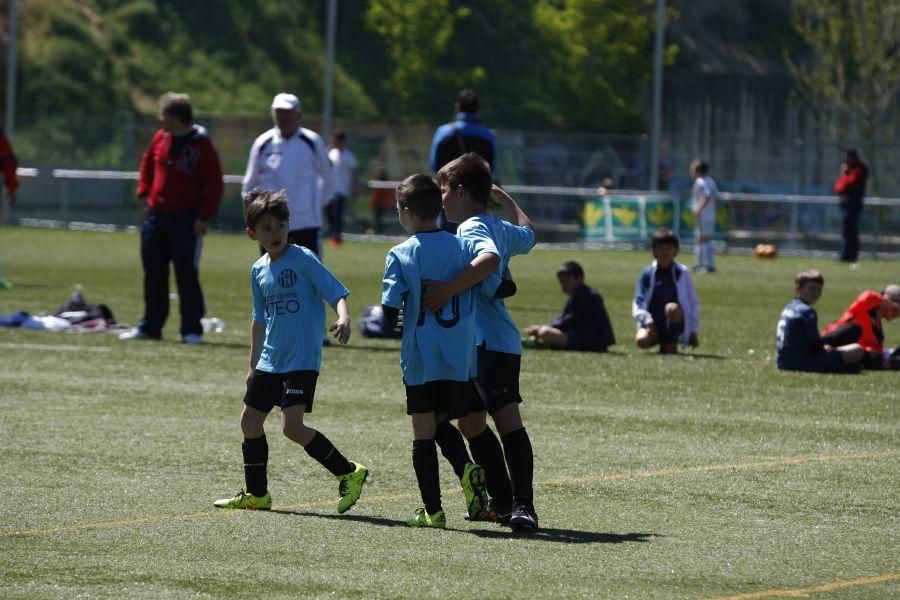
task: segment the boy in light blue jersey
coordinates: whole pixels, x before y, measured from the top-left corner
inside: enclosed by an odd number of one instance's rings
[[[414,435],[412,460],[424,506],[408,523],[412,527],[445,527],[446,519],[441,503],[437,454],[435,439],[440,427],[443,450],[464,487],[469,515],[481,515],[486,507],[483,469],[471,462],[461,435],[447,420],[464,416],[476,393],[473,381],[476,366],[475,339],[475,298],[483,291],[482,286],[470,287],[493,274],[500,259],[494,252],[477,255],[473,244],[438,228],[437,219],[441,206],[441,195],[437,185],[428,175],[416,174],[405,179],[396,190],[396,204],[400,222],[411,238],[389,250],[383,280],[382,308],[389,324],[395,323],[401,308],[404,316],[401,350],[401,369],[407,397],[407,413],[411,415]],[[421,305],[421,295],[433,282],[450,280],[461,274],[467,283],[441,310],[426,314]],[[494,274],[485,293],[491,293],[499,286],[500,278]]]
[[[476,338],[478,349],[476,384],[481,402],[480,408],[459,420],[459,428],[468,440],[473,459],[485,469],[491,505],[484,517],[509,523],[513,530],[527,532],[537,530],[538,523],[533,501],[533,450],[519,411],[519,377],[522,349],[519,331],[506,309],[502,299],[476,295]],[[505,272],[512,256],[528,253],[535,243],[533,227],[529,218],[509,195],[492,183],[491,172],[486,162],[474,153],[468,153],[445,165],[438,173],[443,205],[449,221],[460,223],[457,235],[474,243],[477,254],[498,253],[501,259],[496,274]],[[432,288],[425,296],[426,309],[434,310],[443,305],[459,288],[461,281],[454,280],[445,285]],[[489,215],[486,208],[492,192],[499,202],[508,221]],[[485,421],[489,412],[501,436],[502,447]]]
[[[256,191],[248,195],[244,202],[248,237],[262,246],[266,252],[251,268],[251,287],[254,301],[249,369],[241,421],[246,492],[242,490],[234,497],[215,501],[217,508],[269,510],[273,502],[267,487],[268,447],[263,426],[265,419],[274,406],[279,405],[282,411],[281,426],[285,436],[303,446],[306,452],[337,477],[339,484],[338,513],[344,513],[356,503],[368,474],[366,466],[348,461],[323,434],[303,424],[304,413],[311,412],[321,360],[322,332],[325,320],[323,299],[333,307],[339,318],[328,329],[341,344],[346,344],[350,335],[350,317],[345,297],[350,293],[310,250],[288,243],[289,210],[283,192]]]

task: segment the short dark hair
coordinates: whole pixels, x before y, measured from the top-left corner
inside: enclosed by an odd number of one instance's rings
[[[470,89],[464,89],[459,91],[455,100],[458,105],[461,112],[474,113],[478,113],[478,97],[476,92]]]
[[[679,240],[676,234],[672,230],[665,228],[660,228],[652,235],[651,248],[654,256],[659,246],[669,244],[674,245],[675,249],[679,250]]]
[[[860,161],[859,153],[858,149],[850,147],[844,149],[844,152],[843,152],[845,159],[850,159],[856,161]]]
[[[172,92],[167,92],[160,97],[160,111],[164,114],[174,117],[186,125],[191,125],[193,122],[193,115],[191,102],[188,94]]]
[[[707,162],[701,159],[694,159],[690,165],[690,169],[692,173],[695,171],[701,175],[706,175],[709,170],[709,166]]]
[[[244,206],[244,218],[246,225],[249,229],[254,229],[261,219],[266,215],[270,215],[279,221],[289,221],[290,212],[284,190],[275,191],[259,190],[255,190],[247,195],[243,200]]]
[[[469,192],[474,201],[486,207],[489,199],[493,184],[493,180],[489,164],[480,156],[472,151],[453,160],[442,167],[437,174],[439,184],[447,184],[452,190],[461,186]]]
[[[795,278],[795,284],[801,287],[805,286],[807,283],[812,282],[824,285],[824,277],[818,270],[812,269],[807,269],[798,273]]]
[[[342,129],[337,129],[332,132],[332,139],[335,140],[346,141],[347,137],[346,132]]]
[[[435,181],[428,175],[419,173],[409,176],[400,182],[396,190],[396,198],[400,206],[407,207],[418,218],[424,220],[437,218],[440,212],[442,203],[440,189]]]
[[[584,278],[584,271],[581,265],[576,261],[566,261],[556,271],[557,276],[566,274],[581,278]]]

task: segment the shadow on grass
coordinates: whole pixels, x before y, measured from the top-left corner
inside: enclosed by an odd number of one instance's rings
[[[670,358],[674,359],[683,358],[722,360],[729,360],[729,357],[721,355],[698,353],[679,352],[675,354],[665,355],[665,358]],[[639,355],[647,357],[656,357],[663,356],[658,352],[641,352]]]
[[[446,529],[450,532],[473,535],[478,537],[498,539],[525,538],[532,540],[573,544],[588,544],[592,543],[615,544],[630,542],[645,543],[656,537],[663,537],[659,534],[647,533],[633,533],[617,534],[553,528],[541,528],[536,532],[528,534],[517,533],[498,525],[490,528],[478,529]],[[278,510],[273,508],[272,513],[343,521],[347,520],[386,527],[407,527],[405,520],[400,520],[366,515],[350,514],[341,515],[317,513],[306,511]]]
[[[659,534],[647,533],[627,533],[623,534],[552,528],[540,528],[535,532],[526,534],[513,532],[509,529],[478,529],[467,531],[473,535],[486,538],[527,538],[532,540],[572,544],[592,544],[596,543],[609,544],[618,544],[628,542],[645,543],[656,537],[663,537]]]

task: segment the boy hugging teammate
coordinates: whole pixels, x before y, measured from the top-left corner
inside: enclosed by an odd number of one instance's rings
[[[477,385],[479,406],[459,421],[459,429],[467,438],[474,460],[484,468],[491,502],[483,518],[508,523],[515,531],[528,532],[538,529],[538,521],[533,502],[533,449],[519,411],[519,377],[522,349],[519,331],[500,297],[476,294]],[[438,173],[444,211],[449,221],[459,223],[458,236],[473,243],[477,254],[497,254],[501,259],[496,274],[505,272],[512,256],[529,252],[536,242],[531,220],[512,198],[493,183],[490,168],[482,158],[469,152],[442,167]],[[425,308],[434,311],[445,305],[466,283],[464,273],[448,283],[432,287],[425,295]],[[499,201],[505,220],[487,214],[488,198]],[[499,441],[487,424],[487,413],[491,416],[501,436]],[[444,441],[439,437],[438,442],[444,451]]]
[[[413,436],[412,461],[424,506],[408,522],[409,526],[443,528],[447,524],[441,501],[436,438],[440,436],[442,452],[452,465],[463,486],[469,515],[482,515],[487,505],[483,469],[470,460],[461,433],[447,421],[465,416],[476,393],[474,383],[476,364],[475,339],[475,296],[494,292],[501,282],[496,270],[500,262],[497,252],[477,254],[474,245],[438,228],[437,219],[441,209],[441,195],[437,184],[427,175],[415,174],[402,181],[396,192],[396,205],[400,223],[411,238],[389,250],[384,271],[382,305],[389,327],[395,325],[401,308],[404,316],[401,350],[401,369],[406,390],[407,412],[412,418]],[[446,281],[459,276],[462,283],[454,290],[446,307],[433,312],[425,312],[421,295],[436,281]]]
[[[258,191],[249,194],[245,201],[245,218],[248,237],[260,244],[266,253],[251,267],[251,286],[253,298],[253,313],[249,367],[244,405],[240,420],[244,441],[242,445],[246,488],[233,497],[215,501],[217,508],[269,510],[273,503],[267,487],[268,446],[263,425],[270,411],[276,406],[281,407],[281,427],[285,436],[304,447],[305,451],[334,475],[339,483],[338,513],[348,511],[357,502],[368,474],[366,466],[348,461],[323,434],[303,424],[304,413],[311,413],[321,361],[322,333],[325,320],[323,300],[333,307],[339,318],[328,329],[341,344],[346,344],[350,335],[350,318],[346,300],[349,292],[310,250],[288,243],[289,211],[283,192]]]

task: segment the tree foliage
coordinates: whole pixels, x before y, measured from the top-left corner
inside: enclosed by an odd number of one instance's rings
[[[482,111],[494,126],[576,128],[595,131],[643,132],[644,95],[650,77],[653,0],[623,3],[612,0],[342,0],[339,5],[338,54],[335,87],[336,115],[345,120],[365,121],[379,118],[407,122],[433,122],[447,119],[455,92],[462,87],[474,87],[482,97]],[[20,3],[20,109],[38,114],[74,117],[153,115],[159,95],[168,90],[188,91],[201,114],[262,115],[275,92],[292,91],[300,95],[306,113],[320,112],[325,64],[324,38],[325,2],[307,3],[278,0],[32,0]]]
[[[468,16],[471,12],[465,8],[450,9],[448,0],[370,0],[365,23],[385,41],[391,69],[389,74],[382,83],[382,92],[394,100],[387,108],[387,115],[396,118],[405,115],[421,114],[423,92],[437,75],[436,65],[445,52],[449,41],[453,35],[456,22]]]
[[[807,0],[795,5],[792,21],[794,26],[812,51],[812,59],[808,64],[797,61],[786,55],[785,59],[796,79],[798,99],[810,109],[827,138],[845,145],[860,145],[873,160],[879,149],[894,141],[898,119],[897,104],[900,94],[900,0]],[[887,169],[881,175],[881,183],[886,185]]]
[[[651,78],[653,54],[650,50],[654,26],[653,14],[654,0],[625,3],[614,0],[540,0],[533,9],[533,21],[547,51],[553,68],[550,78],[557,90],[561,112],[576,122],[596,122],[604,131],[635,131],[642,127],[643,106],[638,101]]]

